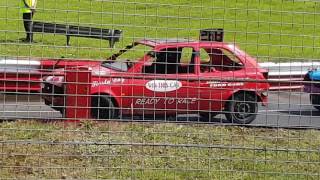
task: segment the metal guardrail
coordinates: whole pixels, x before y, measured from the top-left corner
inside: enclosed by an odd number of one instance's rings
[[[32,25],[32,30],[33,32],[44,33],[50,33],[64,35],[67,37],[67,44],[69,47],[70,43],[70,36],[79,37],[91,38],[108,40],[109,42],[110,47],[114,47],[115,42],[118,42],[121,36],[122,32],[121,30],[113,29],[106,29],[90,27],[79,26],[62,24],[51,23],[39,22],[35,21]]]
[[[269,72],[269,78],[271,87],[270,90],[298,90],[302,88],[303,86],[303,80],[306,73],[311,69],[320,67],[320,62],[297,62],[279,63],[275,63],[270,62],[266,63],[260,63],[259,65],[263,68],[267,69]]]
[[[100,63],[97,61],[74,61],[64,60],[58,61],[60,60],[40,59],[16,59],[6,58],[4,59],[0,59],[0,91],[11,92],[40,92],[42,79],[44,76],[51,75],[53,69],[70,67],[86,65]]]

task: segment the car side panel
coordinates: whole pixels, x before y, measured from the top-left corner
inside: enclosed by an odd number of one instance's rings
[[[128,98],[125,93],[126,91],[127,85],[130,84],[128,79],[124,78],[115,77],[109,76],[111,77],[93,77],[92,81],[91,90],[91,94],[94,95],[107,94],[114,98],[116,102],[115,103],[120,107],[124,109],[124,110],[130,107],[129,101]]]

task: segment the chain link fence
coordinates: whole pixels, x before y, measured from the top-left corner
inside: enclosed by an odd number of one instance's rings
[[[320,24],[320,2],[297,0],[244,0],[159,1],[76,0],[53,0],[25,1],[1,0],[0,5],[0,157],[0,179],[319,179],[320,139],[320,73],[317,69],[320,65]]]

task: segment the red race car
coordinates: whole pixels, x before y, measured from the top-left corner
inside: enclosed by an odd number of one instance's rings
[[[234,45],[221,42],[177,40],[160,40],[144,39],[133,43],[110,57],[107,61],[89,64],[92,73],[91,92],[92,97],[91,104],[91,117],[99,119],[112,119],[117,118],[121,115],[133,115],[174,116],[178,114],[199,114],[208,119],[219,113],[224,113],[228,120],[235,123],[246,124],[252,122],[256,117],[258,110],[258,101],[266,105],[269,85],[266,80],[268,75],[267,70],[259,68],[255,59],[239,49]],[[64,71],[60,69],[58,75],[45,77],[43,87],[45,103],[64,113],[65,93]]]

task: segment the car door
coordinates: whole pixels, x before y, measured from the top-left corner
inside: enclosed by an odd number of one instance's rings
[[[171,48],[166,48],[159,51],[157,57],[149,57],[150,59],[143,63],[138,71],[140,72],[131,80],[132,108],[134,114],[166,114],[187,113],[191,110],[197,109],[198,105],[197,99],[198,93],[198,78],[195,63],[195,50],[191,47],[173,47]],[[184,63],[180,61],[184,58],[188,58],[188,61]],[[183,50],[188,49],[189,54]],[[186,56],[182,53],[188,54]]]

